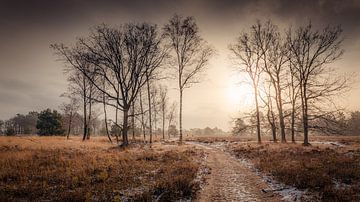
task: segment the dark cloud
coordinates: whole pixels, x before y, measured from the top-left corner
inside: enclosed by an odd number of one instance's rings
[[[59,95],[66,90],[66,81],[62,73],[62,64],[55,61],[56,59],[49,48],[50,43],[58,42],[71,43],[77,36],[86,35],[90,27],[103,22],[111,24],[119,24],[131,21],[149,21],[162,24],[173,14],[192,15],[198,20],[201,32],[206,39],[218,49],[220,60],[225,62],[227,54],[226,50],[227,44],[231,42],[239,31],[245,29],[257,19],[271,19],[277,23],[288,25],[294,25],[306,23],[310,20],[316,25],[321,26],[328,24],[341,24],[344,29],[345,41],[344,48],[352,52],[345,55],[342,67],[354,70],[358,68],[354,66],[360,62],[358,58],[360,51],[360,0],[304,0],[300,1],[282,0],[133,0],[105,0],[101,1],[81,0],[63,0],[59,1],[43,0],[0,0],[0,119],[8,118],[10,114],[17,113],[16,109],[29,110],[37,109],[42,106],[55,107],[59,104]],[[217,66],[214,70],[214,76],[219,75],[219,71],[227,71]]]
[[[283,20],[291,20],[298,22],[312,20],[318,23],[342,24],[350,32],[358,32],[360,28],[360,1],[356,0],[306,0],[300,1],[278,0],[205,0],[199,0],[195,1],[189,0],[174,0],[170,1],[166,0],[151,1],[145,0],[134,0],[130,1],[122,0],[110,0],[98,1],[76,0],[53,1],[45,0],[6,0],[1,2],[0,13],[1,32],[12,31],[10,30],[19,31],[23,28],[33,27],[47,29],[55,27],[65,27],[85,22],[89,23],[102,19],[106,19],[105,16],[114,17],[123,17],[136,20],[146,20],[150,18],[168,18],[169,13],[180,12],[184,13],[188,15],[203,16],[211,20],[215,19],[224,23],[240,22],[245,18],[252,16],[257,18],[270,17],[277,17]]]

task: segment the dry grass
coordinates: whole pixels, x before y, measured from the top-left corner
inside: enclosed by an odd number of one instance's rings
[[[185,137],[186,142],[187,141],[193,141],[205,143],[222,142],[257,142],[255,135],[241,136],[226,135],[220,136],[216,136],[212,135],[214,136],[191,136]],[[316,145],[319,142],[336,142],[347,145],[352,145],[360,147],[360,136],[337,136],[311,135],[310,138],[310,142],[315,142]],[[262,141],[265,142],[272,142],[272,137],[270,136],[266,136],[262,135]],[[301,143],[303,142],[303,138],[301,135],[297,135],[295,139],[296,139],[296,142]],[[290,143],[292,138],[288,135],[287,139]],[[280,141],[279,137],[278,136],[278,141]]]
[[[223,136],[193,136],[187,137],[186,136],[185,141],[194,141],[204,143],[224,142],[249,142],[256,141],[256,138],[248,136],[237,136],[225,135]]]
[[[309,190],[320,192],[324,201],[360,201],[360,147],[357,146],[358,142],[358,138],[352,139],[348,138],[346,142],[352,146],[341,147],[337,147],[333,145],[319,144],[316,146],[304,147],[299,144],[277,144],[269,143],[261,145],[246,143],[234,143],[229,146],[230,149],[237,157],[250,159],[254,163],[255,167],[264,172],[273,175],[277,180],[289,185],[294,186],[300,189],[311,189]]]
[[[120,201],[124,199],[129,199],[137,201],[152,200],[157,196],[162,200],[173,200],[183,198],[190,198],[198,188],[198,184],[194,180],[199,167],[198,159],[201,152],[187,146],[165,145],[155,144],[153,148],[138,144],[126,149],[121,149],[109,144],[105,138],[95,138],[88,142],[82,142],[77,137],[68,141],[61,137],[0,137],[0,201],[26,200],[37,201],[41,200],[66,201],[100,200],[109,201]]]

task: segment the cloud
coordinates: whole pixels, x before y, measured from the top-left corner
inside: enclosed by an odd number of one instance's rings
[[[206,117],[198,115],[204,113],[218,114],[225,113],[222,106],[225,102],[218,102],[222,94],[217,87],[226,81],[226,75],[221,76],[224,71],[233,71],[228,68],[227,45],[234,40],[237,33],[243,29],[247,28],[258,19],[270,18],[277,23],[290,24],[294,25],[306,23],[311,19],[314,24],[320,26],[327,24],[343,24],[345,38],[344,49],[352,52],[344,54],[344,62],[342,68],[349,69],[360,62],[358,56],[360,52],[359,40],[360,30],[360,0],[305,0],[301,1],[279,0],[162,0],[155,1],[143,0],[106,0],[100,1],[78,0],[51,1],[47,0],[2,0],[0,10],[0,118],[8,118],[15,113],[48,107],[56,107],[60,103],[59,96],[66,88],[66,81],[61,71],[63,64],[57,62],[49,47],[50,43],[58,42],[71,43],[76,37],[86,35],[90,27],[103,22],[111,24],[119,24],[131,21],[150,21],[162,25],[172,14],[193,15],[197,19],[201,32],[205,39],[217,49],[220,56],[212,61],[210,65],[212,69],[208,76],[213,82],[196,87],[192,90],[194,95],[215,95],[219,96],[197,96],[198,102],[202,99],[211,99],[213,102],[202,102],[198,108],[195,101],[189,103],[194,109],[186,112],[191,117],[191,122],[194,126],[203,124]],[[215,126],[218,122],[215,116],[211,116],[207,124]],[[227,121],[222,120],[222,125],[226,125]],[[223,115],[223,119],[229,115]]]

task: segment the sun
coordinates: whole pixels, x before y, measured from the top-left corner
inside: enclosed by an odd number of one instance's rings
[[[241,97],[241,93],[240,93],[241,88],[238,86],[228,86],[227,89],[227,98],[230,104],[235,105],[239,105],[240,103]]]
[[[239,84],[239,82],[236,82],[230,79],[227,86],[226,92],[228,103],[232,109],[236,110],[236,111],[240,109],[248,108],[252,107],[255,103],[254,94],[253,96],[253,91],[250,85],[243,83]]]

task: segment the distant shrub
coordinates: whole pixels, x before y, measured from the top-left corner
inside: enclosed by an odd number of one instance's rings
[[[55,110],[51,111],[50,109],[46,109],[39,114],[36,127],[38,130],[38,134],[41,135],[59,135],[64,134],[64,130],[62,126],[62,117],[60,113],[59,113]]]
[[[7,128],[5,132],[6,135],[9,136],[15,135],[15,130],[12,128]]]

